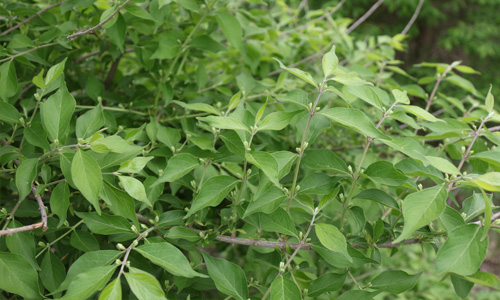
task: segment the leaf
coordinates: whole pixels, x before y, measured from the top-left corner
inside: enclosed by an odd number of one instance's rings
[[[421,191],[413,193],[406,197],[403,203],[404,226],[401,235],[393,243],[398,243],[409,237],[416,230],[428,224],[440,216],[445,209],[447,196],[446,187],[443,185],[438,185],[433,187],[425,189]]]
[[[486,272],[479,271],[469,276],[465,276],[465,279],[471,282],[480,284],[497,290],[500,291],[500,280],[496,275]]]
[[[448,232],[449,232],[458,227],[466,224],[465,220],[459,212],[447,205],[444,211],[440,217],[440,221],[442,222]]]
[[[302,299],[300,290],[294,282],[290,279],[279,274],[273,281],[270,288],[270,299],[275,300],[300,300]]]
[[[104,288],[99,297],[99,300],[120,300],[122,299],[122,295],[121,284],[120,278],[117,278],[111,282]]]
[[[100,153],[105,153],[110,151],[117,153],[124,153],[138,150],[142,147],[131,144],[126,141],[121,137],[117,135],[108,136],[103,138],[98,139],[90,144],[93,151]]]
[[[47,140],[47,136],[45,131],[41,125],[40,123],[33,123],[32,126],[24,129],[24,135],[27,141],[31,144],[35,146],[37,146],[45,150],[51,150],[50,145]],[[0,103],[0,110],[2,109]]]
[[[367,189],[362,191],[353,198],[358,198],[376,201],[377,202],[381,204],[397,210],[399,207],[398,203],[394,200],[394,198],[389,195],[385,192],[381,190],[377,189]]]
[[[369,104],[380,109],[385,105],[389,105],[390,100],[388,94],[383,90],[377,87],[365,85],[361,86],[343,86],[343,93],[345,94],[349,93],[359,98]]]
[[[18,123],[21,117],[21,116],[15,107],[10,104],[6,102],[0,101],[0,121],[2,121],[10,124],[14,124]]]
[[[316,297],[328,292],[337,291],[341,289],[344,283],[348,273],[339,274],[335,273],[327,273],[312,281],[308,289],[308,297]]]
[[[325,170],[343,173],[346,174],[350,174],[347,166],[345,162],[340,158],[332,151],[327,149],[319,149],[317,150],[310,150],[306,151],[304,156],[302,160],[303,165],[309,168],[317,170]]]
[[[494,111],[494,97],[491,92],[492,88],[492,85],[490,85],[490,88],[486,97],[485,102],[486,110],[490,113]]]
[[[480,226],[473,224],[468,224],[456,228],[449,233],[446,241],[443,246],[439,249],[436,259],[436,269],[438,273],[447,272],[451,272],[465,276],[473,274],[477,271],[486,257],[488,245],[488,240],[487,238],[481,241],[482,233],[482,229]]]
[[[3,280],[0,280],[0,289],[4,290],[10,293],[14,293],[26,298],[32,298],[39,299],[40,297],[38,282],[38,275],[36,270],[31,265],[28,260],[21,255],[3,252],[0,252],[0,276]]]
[[[148,11],[141,7],[136,5],[128,5],[124,7],[127,11],[129,13],[137,17],[142,19],[154,21],[154,19],[150,14]]]
[[[208,104],[204,103],[186,103],[179,101],[174,100],[172,102],[177,104],[186,109],[197,111],[201,111],[216,115],[218,116],[220,114],[219,110],[212,106]]]
[[[338,228],[329,224],[319,223],[314,225],[315,227],[316,234],[319,240],[323,246],[330,250],[341,254],[350,261],[352,262],[352,258],[347,251],[347,245],[345,237]]]
[[[199,160],[191,154],[186,153],[182,153],[174,156],[168,160],[168,164],[162,175],[158,179],[154,184],[155,185],[166,182],[173,182],[179,179],[200,165]]]
[[[45,85],[48,85],[55,80],[63,73],[67,59],[68,58],[64,58],[64,60],[57,64],[51,67],[47,72],[45,79]]]
[[[336,300],[372,300],[376,295],[380,293],[379,291],[372,292],[364,290],[350,290],[343,293],[338,297],[337,296]]]
[[[248,291],[246,277],[244,271],[237,265],[223,259],[217,259],[203,252],[202,255],[204,260],[210,277],[214,282],[218,290],[223,293],[240,300],[246,300],[248,297]]]
[[[413,288],[416,284],[422,272],[418,273],[414,275],[410,275],[403,271],[399,270],[391,271],[393,270],[389,270],[383,272],[371,281],[371,288],[382,291],[386,291],[391,293],[398,294],[402,293]]]
[[[445,159],[440,157],[430,156],[426,156],[427,161],[434,167],[440,171],[446,173],[454,175],[460,175],[461,173],[452,163]]]
[[[479,159],[495,166],[500,167],[500,150],[492,150],[488,151],[485,151],[477,153],[475,153],[471,156],[469,157]]]
[[[245,157],[245,148],[243,143],[241,140],[240,136],[234,131],[227,131],[222,133],[221,132],[220,136],[229,151],[243,158]]]
[[[125,273],[125,277],[132,291],[136,297],[140,300],[167,300],[160,284],[156,278],[152,275],[146,272],[136,268],[130,267],[128,273]]]
[[[335,53],[335,45],[333,45],[330,51],[323,55],[322,61],[322,65],[323,71],[325,78],[333,74],[333,73],[337,67],[339,62],[338,58]]]
[[[289,92],[288,92],[286,96],[282,97],[278,97],[279,102],[288,102],[296,104],[306,109],[308,109],[309,102],[308,95],[305,91],[296,89]]]
[[[57,92],[49,97],[45,102],[41,103],[40,108],[42,123],[47,133],[50,140],[53,141],[57,139],[61,139],[68,129],[70,121],[73,115],[76,104],[75,100],[65,87],[61,87]]]
[[[267,115],[258,126],[258,130],[260,131],[265,130],[281,130],[283,129],[290,124],[291,119],[300,111],[295,111],[293,112],[273,112]]]
[[[396,102],[404,104],[410,104],[410,101],[407,95],[407,93],[406,91],[402,91],[397,89],[394,89],[391,91],[396,101]]]
[[[361,111],[357,109],[349,108],[338,107],[330,109],[324,110],[317,114],[323,115],[335,122],[339,123],[352,129],[366,136],[383,140],[391,140],[391,138],[385,135],[376,128],[375,127],[370,119]]]
[[[270,154],[266,152],[260,151],[252,151],[246,153],[246,157],[248,161],[256,166],[263,171],[270,181],[274,183],[275,185],[279,186],[278,171],[278,164],[275,158]]]
[[[155,243],[145,244],[133,249],[135,250],[155,264],[161,266],[170,273],[177,276],[188,277],[186,278],[201,277],[206,278],[206,275],[194,271],[186,257],[179,249],[167,242]]]
[[[19,194],[19,202],[25,199],[27,195],[31,193],[32,189],[32,184],[37,174],[37,169],[38,159],[34,158],[30,158],[32,159],[27,159],[22,162],[17,169],[15,175],[15,181]]]
[[[159,41],[158,46],[156,50],[150,58],[153,59],[160,59],[162,60],[167,59],[171,59],[177,56],[181,49],[181,45],[178,41],[173,34],[167,32],[158,36]]]
[[[104,117],[102,107],[100,102],[96,107],[88,111],[79,117],[76,122],[76,136],[84,140],[96,133],[104,124]]]
[[[70,241],[70,245],[75,248],[84,252],[98,251],[100,248],[99,244],[94,235],[87,231],[76,230],[71,234]]]
[[[28,232],[19,232],[14,234],[6,236],[5,241],[7,247],[11,253],[20,255],[27,259],[30,263],[32,268],[39,270],[38,264],[35,258],[35,242],[34,238],[32,234]],[[13,222],[9,224],[9,228],[15,228],[20,227],[23,225],[17,221],[13,221]]]
[[[18,81],[16,73],[15,65],[11,59],[0,66],[0,99],[6,100],[16,94],[18,86]]]
[[[76,153],[71,164],[71,174],[74,184],[83,195],[94,207],[99,214],[101,210],[98,201],[98,196],[102,186],[102,176],[100,167],[93,157],[80,149]]]
[[[365,171],[364,174],[369,178],[375,182],[392,186],[398,186],[402,185],[408,181],[408,177],[394,167],[393,164],[387,161],[377,161],[369,166]]]
[[[400,138],[394,137],[391,141],[385,140],[381,140],[381,142],[392,148],[401,152],[412,158],[417,160],[421,162],[425,165],[429,164],[425,156],[425,152],[421,144],[414,140],[413,138],[407,137]]]
[[[232,111],[234,109],[239,105],[241,101],[241,96],[242,92],[240,89],[240,91],[232,96],[229,103],[228,107],[228,111]]]
[[[250,131],[247,126],[240,121],[231,117],[207,116],[209,117],[198,117],[197,119],[208,124],[213,127],[223,129],[239,130],[243,130],[249,132],[251,132]]]
[[[137,228],[139,227],[139,223],[136,216],[135,209],[135,204],[134,199],[125,192],[121,190],[106,182],[104,184],[99,195],[106,203],[109,207],[113,214],[124,217],[128,219],[133,221]]]
[[[42,282],[44,287],[51,292],[55,291],[58,286],[63,282],[66,276],[66,271],[64,266],[60,259],[51,251],[46,251],[46,252],[42,261],[41,266],[40,278]]]
[[[272,232],[278,232],[283,234],[297,237],[298,236],[293,219],[290,216],[284,209],[278,208],[273,213],[269,214],[259,213],[256,215],[260,223],[260,227],[265,231]]]
[[[258,197],[253,199],[250,203],[245,211],[243,218],[252,214],[258,212],[269,214],[276,210],[281,204],[285,200],[286,196],[283,191],[279,188],[275,186],[272,186],[269,188]]]
[[[146,164],[154,158],[155,157],[152,156],[148,157],[136,157],[129,161],[123,162],[117,172],[128,173],[137,173],[141,171],[146,165]]]
[[[147,196],[145,188],[142,182],[141,182],[135,178],[128,176],[118,176],[119,179],[121,184],[127,193],[133,198],[145,203],[149,206],[152,206]]]
[[[479,96],[479,94],[472,83],[472,82],[461,77],[456,75],[446,76],[445,80],[450,82],[467,91],[476,96]]]
[[[451,273],[450,276],[455,292],[460,298],[465,299],[468,295],[474,285],[475,284],[465,279],[464,277]]]
[[[50,197],[50,207],[52,212],[58,216],[59,220],[57,227],[59,227],[66,221],[67,215],[67,211],[69,207],[69,201],[70,193],[69,188],[67,182],[60,182],[54,189]]]
[[[465,214],[465,221],[468,222],[472,221],[475,218],[484,212],[486,202],[482,193],[478,193],[474,192],[472,196],[464,200],[462,204],[462,208],[460,212],[461,214]],[[488,197],[488,200],[491,204],[491,197]]]
[[[116,17],[112,19],[116,19],[115,23],[113,25],[106,29],[106,35],[110,37],[111,42],[117,46],[120,50],[122,54],[124,51],[124,47],[125,37],[127,29],[127,24],[124,17],[123,17],[121,13],[118,13]]]
[[[500,191],[500,172],[491,172],[484,174],[477,177],[472,181],[480,187],[488,191],[496,192]]]
[[[93,233],[107,235],[111,234],[126,233],[131,233],[131,223],[127,222],[125,218],[118,216],[114,216],[102,213],[101,215],[94,212],[88,213],[79,212],[75,212],[76,215],[82,219],[87,226]]]
[[[111,265],[105,266],[95,267],[83,273],[78,274],[75,279],[71,282],[65,295],[59,300],[77,300],[86,299],[96,292],[103,289],[113,274],[117,266],[118,265]]]
[[[220,11],[217,11],[215,15],[216,15],[216,20],[229,43],[235,48],[239,50],[244,54],[244,49],[242,39],[243,34],[241,26],[237,19],[233,16],[228,13]]]
[[[351,86],[372,85],[374,85],[373,84],[360,78],[359,78],[357,74],[339,74],[328,80],[332,80],[344,84],[342,85]]]
[[[402,105],[398,107],[400,107],[404,108],[407,111],[421,119],[431,122],[439,122],[437,121],[443,122],[443,121],[438,119],[428,112],[421,108],[417,106],[409,105]]]
[[[318,84],[311,75],[310,73],[306,72],[296,68],[288,68],[279,60],[275,58],[274,58],[279,64],[281,68],[298,77],[317,88],[320,86]]]
[[[236,185],[240,181],[232,177],[224,175],[211,177],[203,184],[199,193],[194,199],[192,205],[187,214],[184,218],[187,218],[202,209],[206,207],[211,207],[219,205],[226,196]]]

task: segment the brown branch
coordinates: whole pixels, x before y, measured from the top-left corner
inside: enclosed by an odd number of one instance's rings
[[[103,21],[99,23],[95,26],[85,30],[81,30],[77,32],[67,36],[67,39],[72,40],[76,39],[80,36],[90,33],[91,33],[98,29],[108,22],[117,15],[120,10],[128,4],[131,0],[126,0],[123,4],[118,7],[110,16]]]
[[[500,211],[492,215],[491,220],[492,222],[498,219],[500,219]],[[476,221],[474,222],[469,223],[472,224],[476,224],[480,225],[482,224],[481,221]]]
[[[414,23],[418,16],[423,5],[424,1],[425,0],[420,0],[414,13],[409,22],[401,33],[402,35],[406,35]]]
[[[2,62],[18,57],[23,55],[34,51],[39,49],[51,46],[53,46],[58,44],[57,42],[53,42],[53,43],[46,44],[38,46],[37,46],[33,48],[17,54],[9,56],[10,57],[5,58],[0,60],[0,62]]]
[[[118,68],[118,66],[123,55],[120,55],[112,64],[107,76],[105,80],[104,86],[108,89],[111,85],[113,81],[115,75]]]
[[[37,13],[32,15],[16,25],[12,27],[1,33],[0,32],[0,36],[6,35],[7,34],[23,25],[27,23],[36,17],[53,8],[60,6],[63,2],[64,1],[61,1],[37,12]]]
[[[346,33],[349,34],[354,30],[361,24],[369,17],[373,14],[373,12],[385,1],[383,0],[378,0],[367,12],[354,23],[346,30]]]
[[[34,230],[40,228],[44,226],[44,224],[43,222],[40,222],[33,224],[15,228],[11,228],[3,230],[0,230],[0,236],[7,235],[11,235],[14,233],[27,231]]]

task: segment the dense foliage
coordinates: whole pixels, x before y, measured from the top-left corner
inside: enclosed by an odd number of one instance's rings
[[[458,61],[443,63],[419,63],[418,79],[401,68],[395,52],[405,50],[405,34],[351,37],[369,15],[356,20],[343,13],[341,0],[338,5],[317,10],[290,7],[283,1],[164,0],[114,2],[70,0],[47,4],[4,1],[0,7],[3,24],[0,28],[0,208],[0,299],[243,299],[441,299],[466,298],[474,286],[500,290],[500,278],[480,268],[488,253],[489,235],[498,234],[500,214],[495,204],[500,187],[500,119],[491,90],[479,92],[467,78],[478,72]]]

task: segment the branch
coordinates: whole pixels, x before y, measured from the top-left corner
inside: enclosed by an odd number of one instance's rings
[[[23,25],[27,23],[36,17],[53,8],[60,6],[63,2],[64,1],[61,1],[37,12],[37,13],[32,15],[16,25],[12,27],[1,33],[0,32],[0,36],[6,35],[7,34]]]
[[[424,1],[425,0],[420,0],[414,13],[409,22],[401,33],[402,35],[406,35],[414,23],[418,16],[423,5]]]
[[[81,30],[73,34],[67,36],[67,39],[72,40],[76,39],[80,36],[90,33],[91,33],[98,29],[108,22],[117,15],[120,10],[128,4],[131,0],[126,0],[123,4],[118,7],[110,16],[103,21],[99,23],[95,26],[85,30]]]
[[[32,184],[31,188],[32,190],[32,192],[36,199],[38,204],[40,213],[43,226],[43,231],[46,231],[48,228],[47,219],[47,215],[46,208],[40,195],[37,195],[37,191],[36,187]]]
[[[128,259],[128,257],[131,251],[137,244],[140,240],[146,237],[147,237],[148,233],[155,229],[155,227],[150,227],[150,228],[139,234],[139,235],[129,246],[125,251],[125,255],[123,260],[121,263],[120,271],[119,272],[118,277],[120,277],[123,273],[124,275],[124,269],[127,263]]]
[[[354,30],[361,24],[369,17],[373,14],[373,12],[385,1],[383,0],[378,0],[367,12],[354,23],[346,30],[346,33],[349,34]]]
[[[43,222],[40,222],[33,224],[15,228],[11,228],[3,230],[0,230],[0,236],[7,235],[11,235],[14,233],[27,231],[34,230],[40,228],[44,226],[44,224]]]
[[[500,219],[500,211],[492,215],[491,220],[492,222],[498,219]],[[481,221],[476,221],[474,222],[469,223],[472,224],[476,224],[480,225],[482,224]]]
[[[58,44],[57,42],[53,42],[48,44],[37,46],[33,48],[17,54],[9,56],[10,57],[5,58],[0,60],[0,62],[3,62],[23,55],[34,51],[39,49],[47,47],[56,45]]]

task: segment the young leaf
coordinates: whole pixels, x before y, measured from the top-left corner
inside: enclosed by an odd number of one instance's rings
[[[199,160],[191,154],[186,153],[182,153],[176,155],[169,159],[168,164],[162,175],[158,179],[154,184],[155,185],[166,182],[173,182],[177,180],[185,175],[200,165]]]
[[[145,188],[142,182],[135,178],[128,176],[118,176],[121,184],[127,193],[133,198],[145,203],[149,206],[152,206],[152,203],[150,203],[148,198],[146,192]]]
[[[141,171],[146,165],[146,164],[155,157],[152,156],[148,157],[136,157],[133,159],[129,161],[123,162],[117,172],[128,173],[137,173]]]
[[[393,243],[398,243],[409,237],[416,230],[428,224],[440,216],[445,209],[447,196],[446,187],[443,185],[438,185],[409,195],[404,199],[403,206],[404,226],[401,235]]]
[[[325,54],[322,59],[322,66],[325,78],[333,74],[333,73],[337,67],[339,62],[338,58],[335,53],[335,45],[333,45],[330,51]]]
[[[416,284],[422,272],[414,275],[410,275],[403,271],[399,270],[394,271],[388,270],[390,271],[385,271],[380,274],[372,280],[372,284],[371,288],[382,291],[386,291],[391,293],[398,294],[402,293],[413,288]]]
[[[316,234],[319,240],[323,246],[330,250],[341,254],[351,262],[352,262],[352,258],[347,251],[347,245],[345,237],[338,228],[332,225],[328,224],[318,223],[320,224],[315,224],[315,228]]]
[[[65,87],[61,87],[57,92],[49,97],[45,102],[40,105],[40,110],[42,123],[47,132],[49,139],[53,141],[62,137],[67,130],[77,102],[75,100]]]
[[[437,121],[443,122],[443,121],[438,119],[428,112],[421,108],[417,106],[409,105],[401,105],[400,107],[404,108],[407,111],[421,119],[431,122],[439,122]]]
[[[241,101],[241,96],[242,92],[240,89],[240,91],[231,97],[228,108],[228,112],[232,111],[234,109],[239,105]]]
[[[203,184],[199,193],[194,199],[191,207],[188,213],[185,217],[185,219],[202,209],[211,206],[211,207],[219,205],[225,197],[236,185],[240,181],[230,176],[223,175],[219,176],[216,176],[209,179]]]
[[[243,130],[249,132],[251,132],[250,131],[247,126],[240,121],[231,117],[230,117],[229,117],[207,116],[209,117],[198,117],[197,119],[204,122],[208,123],[211,126],[217,128],[224,129],[239,130]]]
[[[410,104],[410,101],[407,95],[407,93],[406,91],[402,91],[398,89],[393,89],[392,92],[393,95],[396,101],[396,102],[404,104]]]
[[[0,274],[2,274],[2,280],[0,280],[0,289],[7,291],[7,292],[17,294],[25,298],[30,298],[39,299],[40,297],[38,283],[38,276],[37,272],[27,260],[21,255],[4,252],[0,252]]]
[[[328,109],[317,113],[325,116],[333,121],[341,124],[361,133],[366,136],[375,138],[383,140],[391,140],[390,137],[385,135],[381,132],[375,127],[370,119],[361,111],[357,109],[350,108],[336,107],[337,108]]]
[[[279,274],[273,281],[270,288],[270,299],[277,300],[300,300],[302,299],[300,290],[294,282],[290,279]]]
[[[465,276],[473,274],[477,271],[486,257],[488,245],[488,238],[481,241],[482,233],[482,229],[480,226],[473,224],[468,224],[456,228],[449,233],[446,241],[443,246],[439,249],[436,259],[436,269],[438,273],[447,272],[451,272]]]
[[[81,218],[87,226],[93,233],[106,235],[113,234],[124,233],[128,233],[132,232],[130,223],[126,221],[126,219],[122,217],[109,215],[104,213],[100,215],[94,212],[88,213],[79,212],[75,212],[77,216]]]
[[[133,249],[135,250],[155,264],[161,266],[170,273],[174,275],[190,278],[197,277],[209,277],[205,275],[194,271],[186,257],[179,249],[167,242],[155,243],[145,244]]]
[[[116,278],[116,279],[109,283],[103,290],[99,296],[99,300],[120,300],[122,299],[122,295],[121,284],[120,278]]]
[[[67,211],[69,207],[69,201],[70,193],[68,183],[64,182],[60,182],[53,190],[50,198],[50,207],[52,212],[58,216],[59,220],[57,227],[59,227],[66,221],[67,215]]]
[[[494,98],[491,92],[492,90],[492,85],[490,85],[490,88],[486,97],[485,102],[486,110],[490,113],[494,111]]]
[[[320,86],[318,84],[311,75],[310,73],[306,72],[296,68],[288,68],[279,60],[275,58],[274,58],[279,64],[282,69],[284,69],[289,72],[298,77],[317,88]]]
[[[94,207],[99,214],[101,210],[98,201],[98,196],[102,186],[102,176],[100,167],[92,156],[80,149],[79,149],[75,155],[71,164],[71,174],[74,184],[83,195]]]
[[[466,279],[471,282],[480,284],[497,290],[498,291],[500,291],[500,280],[496,275],[486,272],[479,271],[469,276],[465,276],[465,280]]]
[[[16,187],[17,187],[19,194],[19,202],[25,199],[27,195],[31,193],[32,188],[32,184],[37,174],[37,169],[38,159],[34,158],[24,160],[21,164],[17,169],[15,176]]]
[[[255,117],[254,125],[255,124],[259,124],[259,122],[263,115],[268,102],[268,99],[266,99],[266,101],[261,107],[258,111]]]
[[[217,259],[203,252],[202,251],[203,258],[205,262],[209,275],[214,282],[218,290],[239,300],[246,300],[248,297],[248,291],[246,277],[244,271],[237,265],[223,259]]]
[[[51,67],[48,71],[45,78],[45,85],[49,85],[51,82],[55,80],[63,73],[65,65],[67,59],[66,57],[63,61]]]

